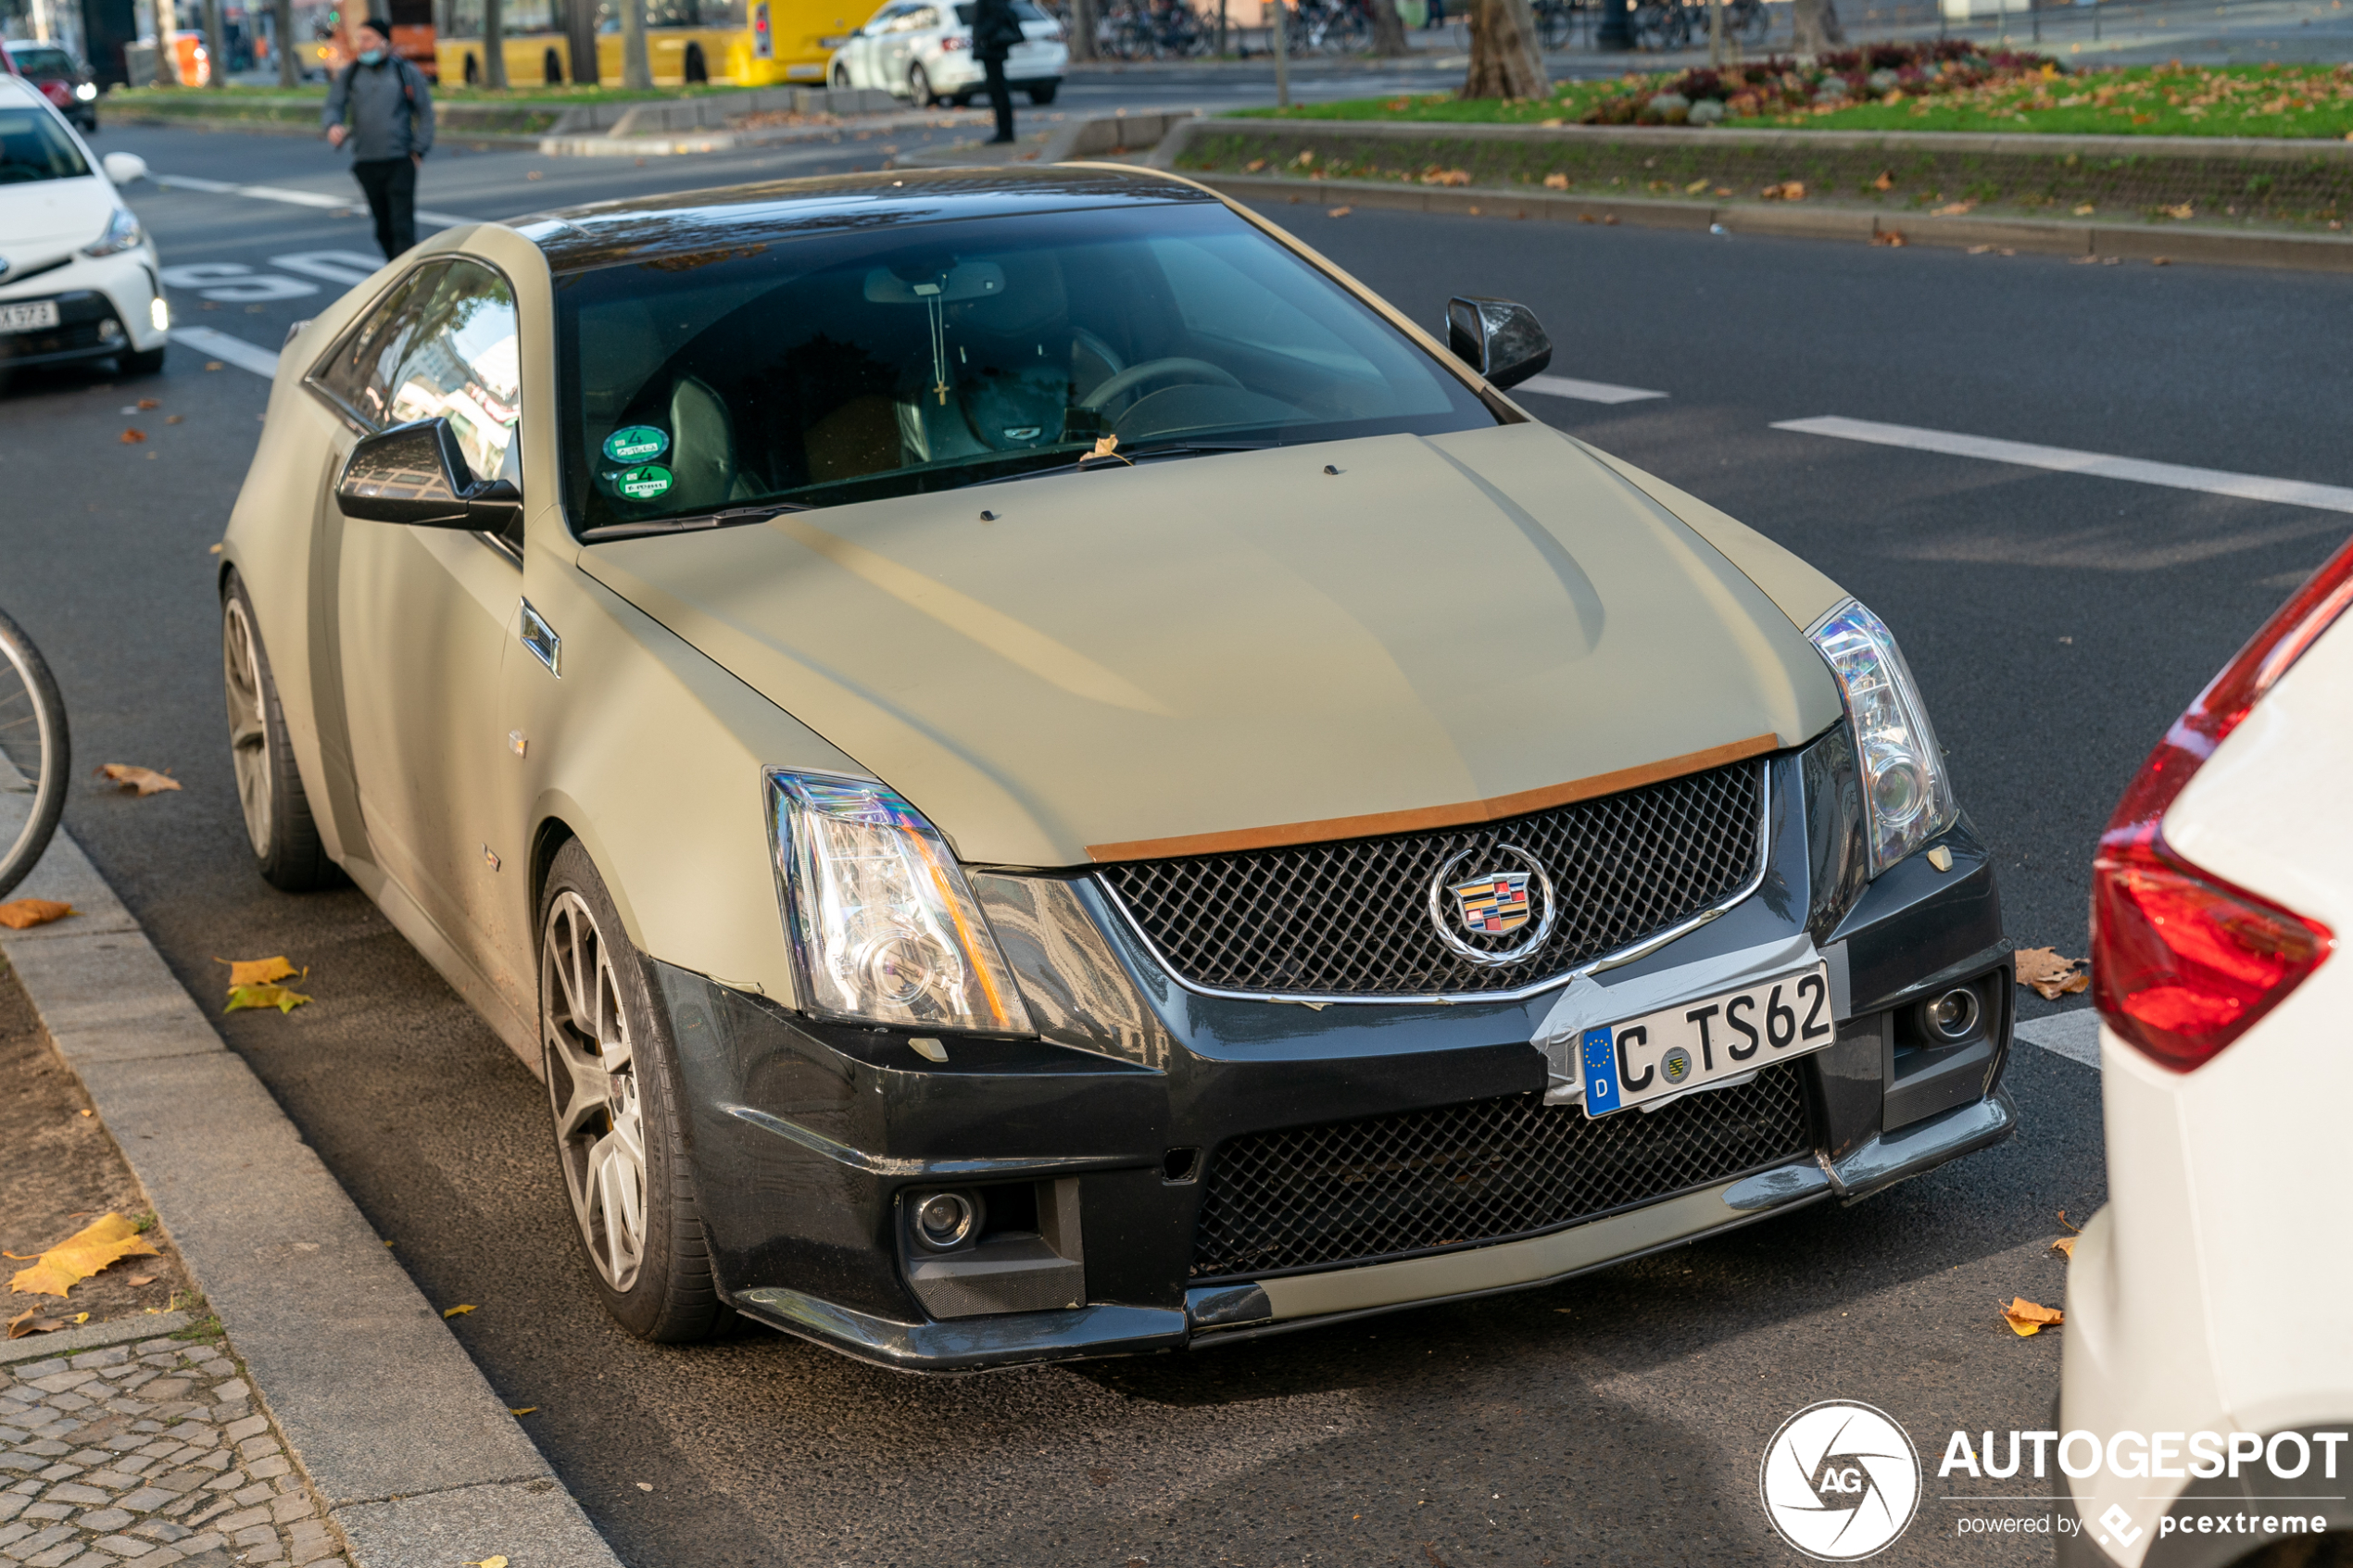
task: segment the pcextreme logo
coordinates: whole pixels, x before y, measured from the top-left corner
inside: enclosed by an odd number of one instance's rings
[[[1921,1496],[1921,1465],[1915,1447],[1899,1423],[1873,1406],[1831,1399],[1806,1407],[1785,1421],[1768,1443],[1760,1468],[1760,1496],[1767,1515],[1781,1537],[1801,1553],[1821,1562],[1848,1562],[1872,1556],[1897,1540],[1914,1517]]]

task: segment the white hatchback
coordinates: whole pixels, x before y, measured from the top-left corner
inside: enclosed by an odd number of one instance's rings
[[[119,152],[99,159],[34,85],[20,77],[0,75],[0,373],[32,365],[112,358],[125,375],[152,374],[161,370],[169,322],[154,245],[115,187],[146,175],[143,159]]]
[[[2128,789],[2102,839],[2094,872],[2092,966],[2100,1030],[2109,1199],[2079,1237],[2070,1271],[2057,1458],[2082,1530],[2057,1537],[2064,1564],[2186,1565],[2341,1560],[2310,1537],[2353,1526],[2353,1198],[2345,1178],[2353,1082],[2353,962],[2334,950],[2353,925],[2353,545],[2347,545],[2273,617],[2176,721]]]
[[[972,26],[976,6],[971,0],[892,0],[856,32],[839,41],[828,69],[828,82],[836,88],[879,88],[912,100],[921,107],[945,99],[963,108],[985,90],[985,69],[973,56]],[[1013,0],[1026,40],[1011,50],[1004,70],[1010,86],[1039,107],[1052,103],[1068,65],[1068,52],[1062,25],[1029,0]]]

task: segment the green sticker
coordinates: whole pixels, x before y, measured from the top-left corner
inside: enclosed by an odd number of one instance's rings
[[[602,445],[605,456],[613,461],[626,463],[644,463],[661,457],[669,447],[670,438],[666,433],[657,428],[640,425],[622,428],[610,434]]]
[[[673,476],[670,469],[658,465],[647,465],[624,470],[613,477],[614,488],[621,496],[633,500],[650,500],[662,496],[673,484]]]

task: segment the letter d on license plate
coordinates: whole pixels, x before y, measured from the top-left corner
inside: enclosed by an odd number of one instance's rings
[[[1667,1098],[1706,1085],[1750,1076],[1765,1065],[1806,1055],[1829,1046],[1835,1038],[1825,965],[1818,965],[1716,996],[1694,998],[1616,1025],[1584,1030],[1579,1049],[1584,1109],[1589,1118]]]

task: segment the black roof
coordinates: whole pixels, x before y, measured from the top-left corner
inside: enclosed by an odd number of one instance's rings
[[[780,181],[589,205],[512,220],[512,226],[540,246],[557,274],[616,264],[701,260],[803,233],[875,228],[954,219],[1116,206],[1217,201],[1209,192],[1151,171],[1063,166],[1037,168],[900,170]]]

